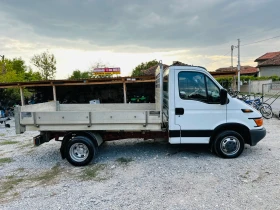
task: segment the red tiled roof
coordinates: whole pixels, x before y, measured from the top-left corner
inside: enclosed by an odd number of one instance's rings
[[[272,58],[260,63],[258,66],[258,67],[271,66],[280,66],[280,54],[276,56],[275,56]]]
[[[156,69],[157,69],[158,65],[154,65],[156,66],[153,66],[147,69],[143,70],[142,69],[143,75],[147,76],[148,75],[153,75],[154,77],[155,73]],[[164,64],[163,65],[163,69],[167,68],[169,66]]]
[[[241,66],[240,69],[240,74],[243,75],[254,74],[258,72],[258,69],[256,67],[248,66]],[[232,67],[234,68],[228,67],[223,67],[225,68],[220,68],[215,71],[218,72],[228,72],[235,71],[233,72],[237,71],[237,67]]]
[[[280,55],[280,51],[278,52],[270,52],[263,55],[255,60],[255,62],[259,62],[267,60],[272,58],[278,55]]]

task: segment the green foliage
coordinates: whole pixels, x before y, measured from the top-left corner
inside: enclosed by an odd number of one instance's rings
[[[56,60],[53,54],[52,54],[47,51],[43,52],[43,53],[35,55],[31,58],[31,62],[40,70],[42,78],[45,80],[55,79],[56,69]]]
[[[133,69],[131,77],[132,76],[142,76],[143,74],[143,70],[145,70],[149,68],[158,64],[158,61],[154,60],[144,63],[143,62],[137,66]]]
[[[81,72],[80,70],[76,70],[72,72],[72,75],[67,79],[87,79],[91,78],[91,73],[89,71]]]
[[[272,79],[272,81],[280,81],[280,77],[279,77],[275,75],[274,76],[264,77],[245,76],[240,76],[240,79],[242,82],[252,80],[250,81],[266,80]],[[232,82],[233,82],[233,77],[231,76],[227,77],[219,77],[215,79],[225,88],[229,88],[230,87]]]
[[[29,68],[28,71],[27,70],[24,74],[24,81],[38,81],[42,80],[42,77],[39,72],[33,72],[31,68]]]
[[[272,81],[279,81],[280,79],[280,77],[279,77],[275,75],[267,77],[264,76],[262,77],[246,76],[241,76],[240,79],[242,81],[247,81],[252,80],[250,81],[263,80],[267,80],[272,79]]]
[[[233,77],[217,77],[219,78],[214,78],[220,83],[225,82],[229,82],[229,83],[233,81]]]
[[[42,80],[42,77],[41,77],[39,72],[33,72],[31,68],[30,67],[26,67],[24,60],[20,58],[14,58],[12,59],[5,59],[4,62],[4,71],[0,68],[1,70],[0,79],[0,83],[20,82],[29,81],[35,81]],[[1,89],[0,92],[0,98],[4,101],[4,105],[12,106],[15,102],[20,100],[20,93],[19,88],[10,88],[8,89]],[[24,90],[24,94],[27,98],[28,97],[32,94],[26,90]],[[2,67],[3,67],[3,63],[1,60],[0,65],[0,67]]]

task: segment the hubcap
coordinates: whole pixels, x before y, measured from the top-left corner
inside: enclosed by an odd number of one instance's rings
[[[228,136],[226,137],[222,140],[220,144],[220,148],[223,153],[227,155],[232,155],[236,154],[239,151],[240,147],[240,143],[238,139],[239,138],[237,138],[233,136]]]
[[[89,153],[88,147],[85,144],[81,143],[77,143],[73,144],[70,148],[70,152],[69,150],[70,156],[73,160],[77,162],[81,162],[85,160],[88,157]]]

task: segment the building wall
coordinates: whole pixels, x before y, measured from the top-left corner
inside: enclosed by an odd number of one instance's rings
[[[253,93],[262,93],[262,90],[263,84],[271,84],[272,82],[272,80],[257,80],[255,81],[251,81],[247,83],[244,83],[240,88],[240,92]],[[265,88],[267,86],[264,86],[264,91],[265,93],[269,91],[269,89]]]
[[[275,75],[280,76],[280,66],[270,66],[266,67],[259,67],[260,71],[259,76],[271,76]]]

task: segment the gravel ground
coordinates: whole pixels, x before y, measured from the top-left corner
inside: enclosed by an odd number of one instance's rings
[[[242,155],[236,159],[222,159],[215,156],[203,146],[176,146],[157,141],[127,140],[104,143],[93,163],[86,167],[74,167],[65,160],[61,159],[59,151],[60,142],[51,141],[38,147],[33,147],[32,138],[37,132],[27,132],[17,136],[12,121],[9,129],[0,124],[0,209],[134,209],[236,209],[280,209],[280,181],[279,177],[280,153],[279,130],[280,120],[275,119],[265,120],[265,126],[267,130],[267,135],[255,148],[247,145]]]

